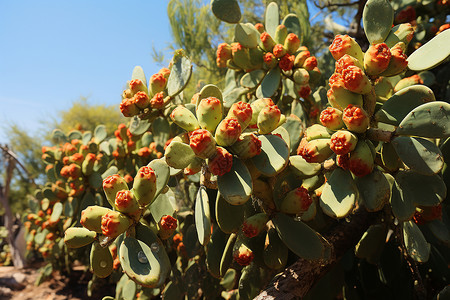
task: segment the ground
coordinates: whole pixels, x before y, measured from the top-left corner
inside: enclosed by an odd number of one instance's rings
[[[73,275],[68,278],[54,272],[51,279],[38,286],[33,285],[39,275],[38,270],[41,265],[33,265],[29,267],[21,270],[10,267],[0,266],[0,299],[5,300],[63,300],[86,300],[101,299],[104,295],[94,295],[91,297],[87,297],[87,285],[90,278],[90,273],[86,276],[82,270],[74,270]]]

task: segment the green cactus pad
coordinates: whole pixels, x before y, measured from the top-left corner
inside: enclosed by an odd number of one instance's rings
[[[279,24],[280,20],[279,19],[279,10],[278,6],[276,2],[271,2],[267,7],[265,13],[265,28],[267,32],[270,36],[274,38],[275,36],[276,29]]]
[[[293,155],[295,156],[290,156],[289,159],[290,164],[289,166],[293,173],[299,177],[303,179],[311,177],[316,175],[320,172],[322,168],[320,163],[308,163],[302,156],[298,155]]]
[[[388,0],[369,0],[365,5],[363,12],[363,25],[365,33],[370,43],[373,44],[382,43],[386,38],[388,36],[394,21],[394,10]]]
[[[274,135],[279,135],[287,145],[289,150],[290,153],[291,151],[291,145],[290,143],[291,141],[289,132],[283,127],[281,125],[274,130],[270,133]]]
[[[82,138],[82,133],[80,131],[76,130],[71,130],[68,134],[68,140],[71,141],[76,139],[81,140]]]
[[[170,74],[168,78],[167,84],[167,88],[168,96],[173,97],[180,93],[184,89],[188,83],[192,73],[192,64],[190,60],[185,55],[184,50],[177,50],[171,62],[172,66]]]
[[[227,202],[233,205],[239,205],[243,204],[249,200],[252,192],[252,178],[249,171],[245,165],[239,158],[233,157],[233,164],[231,170],[227,173],[222,176],[218,176],[217,182],[219,191],[224,198]]]
[[[278,234],[275,228],[271,227],[267,232],[266,238],[266,242],[264,248],[263,255],[264,263],[270,268],[276,270],[282,269],[286,265],[288,257],[288,250],[287,246],[283,243]]]
[[[230,109],[231,105],[241,100],[241,96],[249,92],[249,89],[244,87],[237,87],[228,91],[224,92],[224,108],[229,109]]]
[[[429,229],[437,239],[444,243],[448,245],[450,244],[450,227],[449,223],[448,216],[443,216],[442,220],[437,219],[431,221],[426,224]]]
[[[398,169],[400,164],[400,161],[398,156],[392,144],[393,143],[384,143],[382,144],[381,153],[381,157],[383,165],[386,169],[390,171],[394,171]]]
[[[381,210],[385,204],[389,201],[391,193],[391,188],[389,182],[384,173],[378,170],[379,169],[374,169],[374,171],[364,177],[360,177],[356,178],[356,184],[359,190],[360,196],[360,203],[364,205],[368,211],[372,212]]]
[[[211,234],[211,228],[210,211],[209,198],[205,187],[200,187],[197,193],[197,197],[196,198],[194,216],[195,214],[195,221],[197,232],[198,238],[201,245],[206,246],[210,240]]]
[[[189,165],[194,158],[196,156],[190,146],[184,143],[176,141],[172,141],[166,149],[165,156],[166,162],[170,167],[178,169],[183,169]]]
[[[241,18],[241,13],[239,5],[237,0],[212,0],[211,3],[211,8],[214,15],[220,20],[225,22],[235,24],[233,23],[238,23]]]
[[[285,141],[281,138],[277,136],[273,135],[260,135],[259,138],[261,142],[261,153],[250,159],[255,166],[263,175],[268,176],[274,176],[282,170],[287,164],[289,157],[290,151]]]
[[[52,223],[56,223],[59,219],[63,211],[63,204],[60,202],[58,202],[54,204],[53,208],[52,213],[49,220]]]
[[[287,247],[298,256],[305,259],[319,259],[323,257],[324,251],[324,245],[323,245],[320,237],[306,224],[300,221],[296,221],[292,218],[282,213],[278,213],[272,220],[280,238]]]
[[[131,133],[132,134],[136,136],[142,135],[143,134],[150,128],[151,124],[152,123],[148,120],[144,119],[145,120],[142,119],[138,116],[134,116],[131,120],[129,128]]]
[[[438,65],[444,61],[450,54],[450,47],[449,43],[450,37],[450,31],[445,30],[436,36],[424,45],[410,55],[407,60],[409,69],[415,71],[421,71],[430,69]]]
[[[435,96],[431,89],[423,85],[414,85],[406,88],[402,89],[389,98],[375,115],[377,121],[393,125],[398,126],[402,120],[406,117],[407,114],[417,107],[423,104],[428,102],[435,101]]]
[[[175,201],[175,196],[172,190],[169,189],[169,191],[163,194],[160,194],[154,201],[150,206],[150,211],[155,221],[158,222],[163,216],[168,215],[175,217],[176,211],[177,211],[177,207]]]
[[[221,198],[220,192],[218,192],[216,201],[215,212],[217,222],[221,230],[226,233],[230,233],[237,232],[240,228],[244,220],[244,210],[243,206],[239,205],[232,205],[227,202],[222,196]]]
[[[170,125],[167,119],[162,117],[157,117],[152,123],[152,131],[154,140],[157,145],[161,148],[163,148],[170,135]],[[196,118],[192,114],[188,109],[187,112],[188,117],[186,119],[180,118],[181,126],[176,122],[176,124],[184,129],[188,129],[199,128],[194,124],[198,123]],[[185,125],[189,127],[184,128]],[[190,121],[193,124],[189,124]],[[190,125],[193,128],[189,128]]]
[[[345,218],[352,210],[358,197],[358,190],[349,171],[344,170],[340,168],[336,168],[333,172],[326,183],[320,198],[320,205],[325,214],[334,218]]]
[[[230,268],[223,277],[221,281],[220,280],[220,285],[226,290],[230,290],[233,288],[236,281],[236,270]]]
[[[240,43],[243,46],[247,48],[256,48],[258,45],[260,40],[259,36],[261,35],[259,33],[256,29],[253,24],[249,23],[238,23],[235,27],[235,37],[236,41]]]
[[[124,271],[132,280],[141,285],[146,287],[153,288],[162,284],[168,273],[167,266],[163,266],[161,259],[158,255],[158,251],[162,250],[162,246],[157,244],[151,244],[150,246],[145,243],[130,236],[125,238],[120,247],[119,256],[122,267]],[[170,266],[168,268],[170,271]]]
[[[290,168],[286,168],[283,172],[276,176],[276,180],[272,187],[273,193],[273,200],[277,208],[280,210],[281,202],[285,197],[288,192],[292,190],[301,186],[302,184],[302,180],[298,178]]]
[[[141,80],[143,84],[147,87],[147,82],[145,74],[141,66],[135,66],[132,73],[131,80],[137,79]]]
[[[403,163],[412,170],[425,175],[431,175],[439,173],[444,165],[444,160],[440,149],[432,142],[423,138],[415,137],[400,136],[393,139],[392,144]]]
[[[444,138],[450,136],[450,128],[449,124],[450,112],[450,104],[445,102],[435,101],[434,102],[426,103],[417,107],[408,114],[401,122],[396,131],[397,135],[411,135],[429,138]]]
[[[207,84],[201,89],[199,93],[199,97],[197,99],[195,108],[197,108],[201,100],[210,97],[214,97],[220,100],[220,101],[223,106],[223,95],[220,89],[215,85],[211,84]]]
[[[244,300],[250,300],[255,298],[260,292],[260,282],[263,280],[265,273],[264,269],[260,268],[258,264],[252,263],[245,267],[242,271],[241,276],[239,282],[239,298],[237,299]]]
[[[159,159],[153,160],[147,165],[149,167],[155,172],[156,176],[156,188],[155,199],[160,194],[162,190],[166,187],[170,177],[170,169],[166,162],[165,162],[163,158]]]
[[[109,168],[101,175],[102,179],[108,178],[107,177],[118,173],[118,169],[117,166],[112,166]]]
[[[121,296],[123,300],[134,300],[136,297],[137,287],[135,282],[131,280],[127,280],[123,287]]]
[[[257,89],[256,94],[257,98],[269,98],[273,96],[278,89],[280,85],[281,79],[281,70],[277,67],[275,67],[268,72],[262,81],[260,86]]]
[[[90,256],[90,267],[94,274],[100,278],[104,278],[108,276],[112,273],[113,269],[113,259],[110,251],[108,247],[102,248],[98,242],[94,242],[91,249]]]
[[[68,248],[79,248],[87,245],[91,243],[95,240],[96,234],[96,233],[87,229],[83,227],[71,227],[66,230],[64,238],[64,241]]]
[[[206,263],[208,270],[214,277],[219,278],[221,277],[220,266],[225,247],[226,247],[229,236],[229,234],[226,234],[218,228],[216,228],[213,233],[211,237],[210,243],[208,245],[206,253]]]
[[[369,263],[376,264],[378,263],[384,247],[388,230],[385,225],[381,224],[371,225],[368,229],[363,235],[358,243],[355,248],[355,254],[358,258],[362,258],[366,259]]]
[[[400,190],[402,197],[407,198],[416,206],[420,205],[425,206],[434,206],[440,204],[445,199],[447,192],[446,186],[442,178],[438,175],[434,175],[428,176],[416,173],[412,171],[400,171],[395,175],[396,184]]]
[[[172,117],[173,122],[182,128],[187,131],[192,131],[197,129],[200,128],[198,121],[194,114],[187,108],[182,106],[178,106],[176,109],[176,112],[171,114],[171,119]],[[158,137],[155,133],[154,137],[156,142]],[[157,128],[155,122],[153,124],[153,128]],[[169,133],[170,132],[165,130],[161,132],[165,132]],[[166,119],[161,118],[164,120]],[[164,121],[159,121],[162,122]]]
[[[240,82],[243,87],[250,88],[254,88],[258,86],[261,82],[265,75],[265,72],[261,70],[255,70],[248,73],[244,74],[241,79]]]
[[[54,129],[52,132],[51,137],[54,144],[58,144],[67,142],[68,140],[66,135],[59,129]]]
[[[300,40],[300,45],[302,44],[303,38],[302,27],[298,18],[296,14],[291,13],[287,15],[286,15],[281,24],[286,26],[288,33],[293,33],[297,35],[297,36]]]
[[[229,236],[229,237],[225,246],[222,257],[220,263],[220,277],[223,278],[231,265],[233,261],[233,247],[236,240],[237,235],[234,233]]]
[[[101,143],[107,136],[106,126],[104,125],[99,125],[95,128],[94,133],[94,141],[97,143]]]
[[[89,145],[87,144],[91,141],[92,137],[93,136],[91,131],[85,131],[82,136],[82,141],[83,145]]]
[[[403,223],[403,235],[405,246],[409,256],[418,262],[423,263],[428,261],[430,254],[431,250],[431,246],[426,240],[418,226],[412,221],[408,221]]]
[[[285,123],[281,125],[284,128],[288,131],[290,139],[290,153],[294,152],[297,148],[300,142],[301,134],[303,130],[303,126],[301,121],[298,117],[294,117],[288,116]]]
[[[407,197],[408,196],[403,195],[402,188],[395,181],[392,186],[392,190],[391,195],[390,202],[393,214],[400,221],[406,221],[410,219],[415,214],[416,208],[411,198]]]

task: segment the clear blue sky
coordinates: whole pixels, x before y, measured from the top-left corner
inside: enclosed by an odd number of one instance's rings
[[[167,0],[108,1],[104,0],[87,1],[33,0],[0,0],[0,143],[7,142],[2,125],[9,122],[15,122],[25,129],[34,132],[39,129],[40,121],[55,117],[57,111],[69,108],[73,101],[85,96],[94,104],[119,105],[124,84],[129,80],[134,66],[141,65],[148,76],[158,71],[160,67],[153,62],[151,55],[153,46],[158,49],[166,49],[171,42],[170,26],[167,15]],[[166,58],[170,59],[171,55],[170,50],[165,50]]]

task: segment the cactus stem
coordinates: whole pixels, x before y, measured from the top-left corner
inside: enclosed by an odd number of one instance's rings
[[[377,128],[369,128],[366,132],[366,137],[371,140],[376,141],[390,142],[391,140],[394,136],[395,132],[382,130]]]

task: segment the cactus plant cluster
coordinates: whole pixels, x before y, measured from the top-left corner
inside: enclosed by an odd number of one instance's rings
[[[265,24],[239,23],[240,11],[235,0],[213,0],[212,11],[221,20],[236,23],[234,44],[219,44],[216,63],[227,68],[227,86],[222,90],[214,84],[205,85],[194,95],[182,94],[192,74],[192,64],[181,49],[176,52],[168,68],[163,68],[147,82],[143,69],[135,67],[119,108],[130,119],[128,125],[120,124],[111,138],[101,125],[94,133],[73,131],[67,135],[57,130],[52,134],[56,146],[43,148],[43,159],[47,164],[48,183],[36,192],[27,223],[29,248],[39,250],[50,263],[42,272],[48,276],[53,268],[69,268],[74,258],[88,264],[94,275],[90,287],[105,277],[117,285],[115,299],[151,299],[160,295],[168,299],[198,298],[252,299],[289,264],[300,258],[325,264],[334,259],[330,244],[325,237],[330,229],[349,220],[362,210],[377,216],[351,252],[333,268],[338,273],[349,260],[360,281],[374,268],[390,286],[397,279],[389,277],[387,265],[399,265],[398,259],[393,263],[385,256],[400,247],[414,264],[434,263],[438,249],[448,249],[448,205],[445,201],[449,182],[450,104],[437,100],[432,90],[426,86],[428,72],[448,57],[450,49],[445,43],[450,31],[443,31],[412,53],[407,46],[414,41],[414,24],[399,22],[412,19],[400,15],[394,18],[394,10],[387,0],[368,0],[363,13],[364,30],[371,46],[364,53],[358,43],[348,35],[337,35],[329,48],[337,63],[326,87],[319,87],[317,60],[302,43],[303,35],[298,17],[290,13],[280,24],[278,6],[273,2],[267,7]],[[439,46],[446,54],[436,53]]]

